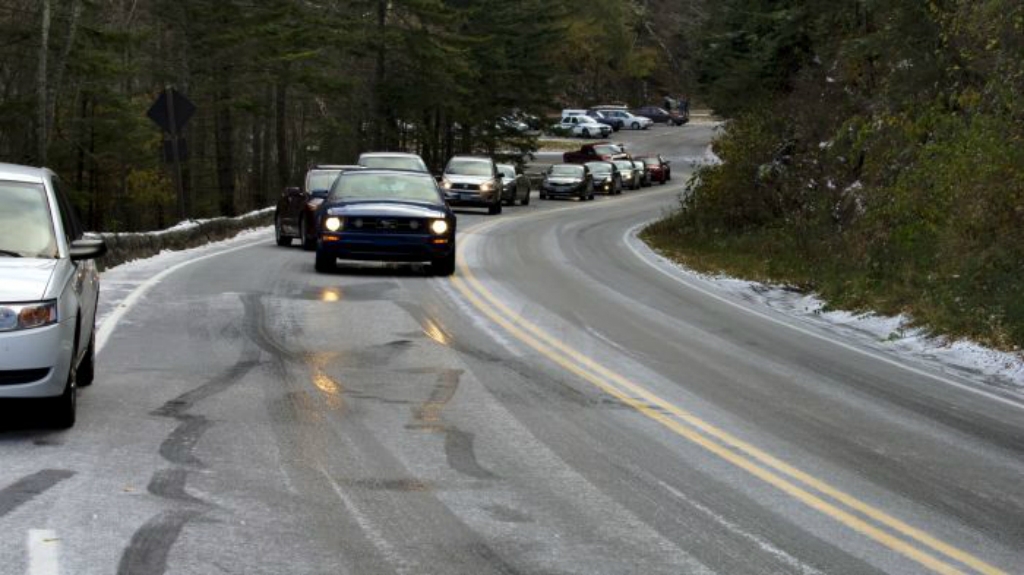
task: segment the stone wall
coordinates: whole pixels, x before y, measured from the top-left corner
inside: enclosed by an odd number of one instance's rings
[[[94,234],[104,239],[108,250],[105,256],[97,260],[97,264],[100,269],[110,268],[124,262],[153,256],[164,250],[182,250],[233,237],[243,230],[272,225],[275,209],[269,208],[234,218],[218,218],[198,221],[194,224],[157,232],[137,233],[104,233]]]

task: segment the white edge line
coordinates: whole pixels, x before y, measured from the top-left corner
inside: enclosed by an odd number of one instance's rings
[[[189,265],[217,256],[253,247],[264,241],[261,237],[259,242],[255,241],[243,245],[222,250],[183,261],[166,269],[142,283],[117,305],[115,309],[107,315],[101,324],[97,332],[95,345],[97,354],[103,349],[118,324],[125,314],[129,311],[145,296],[147,292],[171,274]]]
[[[36,529],[29,529],[27,539],[28,562],[27,569],[28,575],[60,575],[59,551],[60,547],[56,532],[52,530]]]
[[[638,230],[649,225],[656,219],[638,224],[627,230],[623,236],[624,243],[639,260],[670,279],[688,288],[752,315],[803,334],[915,374],[926,377],[987,398],[1017,409],[1024,410],[1024,404],[1008,398],[942,376],[901,362],[798,326],[743,305],[696,285],[658,265],[651,257],[642,253],[635,245],[641,241],[638,237]],[[649,253],[660,257],[649,248],[645,248]]]

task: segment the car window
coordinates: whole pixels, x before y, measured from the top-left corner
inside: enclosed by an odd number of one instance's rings
[[[384,169],[395,169],[422,172],[427,172],[425,164],[417,158],[398,156],[365,156],[359,159],[359,165],[369,168]]]
[[[491,176],[493,173],[491,164],[486,161],[463,159],[452,159],[449,163],[445,171],[446,174],[477,176]]]
[[[75,215],[74,209],[68,198],[64,192],[59,178],[53,177],[51,183],[58,206],[58,210],[62,222],[62,226],[69,246],[71,242],[81,238],[85,234]]]
[[[622,152],[621,148],[615,145],[609,144],[605,145],[595,145],[593,149],[597,153],[603,155],[612,155],[617,154]]]
[[[633,166],[631,162],[627,161],[617,161],[619,162],[615,162],[615,165],[621,169],[629,170],[633,170]]]
[[[41,184],[14,182],[0,182],[0,257],[55,258],[59,256],[54,226],[45,190]]]
[[[329,195],[328,201],[360,201],[391,200],[433,204],[444,204],[433,178],[420,175],[389,173],[368,174],[349,172],[341,176],[334,182]]]
[[[311,192],[315,190],[329,190],[334,181],[343,170],[312,170],[308,175],[307,192]]]
[[[499,172],[507,179],[516,179],[516,173],[514,169],[510,166],[498,166]]]
[[[584,175],[584,170],[582,166],[576,165],[555,165],[550,168],[549,173],[550,175],[559,176],[571,176],[578,177]]]
[[[604,162],[593,162],[586,164],[594,174],[603,174],[611,172],[612,168],[611,164]]]

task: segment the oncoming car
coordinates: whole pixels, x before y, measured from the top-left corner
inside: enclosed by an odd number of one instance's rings
[[[555,197],[575,197],[582,201],[594,200],[594,181],[588,166],[579,164],[557,164],[550,167],[545,174],[541,187],[539,198],[543,200]]]
[[[364,168],[402,170],[428,173],[429,171],[425,163],[419,155],[411,153],[391,152],[367,152],[360,155],[357,161],[358,165]]]
[[[319,208],[318,219],[320,227],[316,251],[315,269],[320,273],[336,270],[337,259],[430,264],[428,271],[434,275],[448,276],[454,274],[456,263],[456,247],[455,242],[456,218],[445,202],[437,183],[431,175],[412,172],[367,169],[343,173],[337,178],[327,198]]]
[[[93,260],[106,252],[103,240],[84,239],[84,232],[56,175],[51,170],[0,163],[0,399],[40,398],[47,403],[48,423],[60,428],[69,428],[75,424],[78,387],[91,384],[93,379],[95,347],[95,320],[99,290],[99,279]]]

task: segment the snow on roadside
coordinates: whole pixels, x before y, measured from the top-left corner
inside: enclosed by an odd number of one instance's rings
[[[231,238],[180,251],[165,250],[152,257],[125,262],[100,273],[101,285],[99,306],[97,314],[97,322],[98,326],[139,286],[152,277],[170,267],[189,260],[249,244],[273,241],[273,230],[272,225],[243,231]],[[156,231],[149,234],[160,234],[166,231]],[[183,222],[178,227],[191,223]]]
[[[763,284],[721,275],[710,275],[698,273],[653,251],[634,235],[633,239],[657,260],[672,267],[681,275],[708,283],[728,297],[777,311],[791,318],[837,335],[840,340],[854,341],[870,349],[929,366],[949,375],[962,377],[983,385],[1019,393],[1024,392],[1024,353],[1011,353],[995,350],[967,340],[952,341],[945,337],[929,335],[925,329],[912,327],[911,317],[903,316],[883,316],[872,313],[854,313],[846,311],[829,311],[825,302],[814,294],[805,294],[783,286]]]

